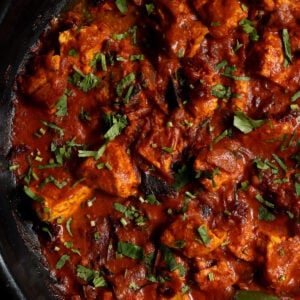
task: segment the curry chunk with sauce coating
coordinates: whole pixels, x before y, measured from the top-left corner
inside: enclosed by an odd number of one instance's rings
[[[100,159],[96,161],[94,158],[87,158],[82,164],[77,172],[80,177],[86,177],[86,184],[92,188],[96,189],[100,189],[110,194],[122,197],[128,197],[137,193],[137,188],[140,181],[138,173],[133,164],[129,154],[128,154],[124,145],[116,140],[108,143],[104,153]]]
[[[43,190],[32,187],[30,188],[35,194],[43,199],[43,203],[35,203],[36,209],[39,215],[43,220],[48,221],[54,220],[60,217],[64,218],[68,218],[74,214],[80,207],[82,203],[90,198],[92,194],[92,190],[86,186],[80,184],[75,187],[65,190],[64,188],[60,189],[52,185],[48,185],[43,188]]]
[[[172,248],[177,248],[180,241],[185,245],[180,249],[183,253],[185,255],[190,258],[203,256],[213,251],[222,244],[226,237],[226,233],[220,230],[216,229],[211,230],[203,219],[198,215],[192,214],[194,215],[188,216],[186,220],[182,220],[181,216],[170,225],[163,233],[161,237],[162,243]]]

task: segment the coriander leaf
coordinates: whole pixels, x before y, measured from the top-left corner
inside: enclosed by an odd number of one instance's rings
[[[287,167],[283,161],[283,160],[279,158],[276,154],[272,154],[272,156],[279,165],[283,170],[285,172],[289,171],[288,170]]]
[[[69,50],[68,55],[71,56],[75,57],[78,56],[78,50],[75,48],[73,48]]]
[[[64,94],[60,97],[58,101],[55,105],[55,108],[57,108],[57,111],[55,115],[58,117],[63,117],[68,115],[67,106],[67,98],[70,94],[70,91],[66,89],[64,92]]]
[[[151,14],[155,8],[154,4],[152,3],[148,4],[145,4],[146,10],[148,15],[152,15]]]
[[[74,68],[75,71],[73,75],[69,77],[69,82],[72,84],[76,86],[85,93],[96,87],[100,81],[100,78],[93,74],[94,73],[89,73],[86,75],[83,74],[80,70],[75,67]]]
[[[228,61],[226,60],[224,60],[222,61],[215,66],[215,69],[218,71],[227,66],[228,65]]]
[[[286,66],[290,63],[292,62],[292,58],[291,47],[290,43],[289,34],[287,29],[283,29],[282,32],[282,39],[284,48],[284,52],[285,60],[284,65]]]
[[[263,206],[259,206],[258,216],[259,220],[267,221],[271,221],[275,220],[275,215],[271,213],[268,209]]]
[[[94,287],[105,287],[107,284],[104,277],[99,275],[99,271],[93,270],[85,267],[79,264],[76,268],[76,275],[80,278],[86,281],[91,282],[92,282]]]
[[[73,234],[71,230],[71,224],[73,220],[73,219],[71,216],[66,222],[66,227],[67,231],[72,238],[73,236]]]
[[[275,206],[274,204],[266,200],[259,194],[258,193],[255,197],[259,202],[265,205],[270,208],[274,208]]]
[[[63,129],[56,125],[57,124],[47,122],[45,121],[41,121],[46,127],[47,125],[47,127],[59,132],[60,137],[63,137],[64,136],[64,132]]]
[[[92,73],[88,73],[83,79],[80,83],[78,87],[84,92],[88,92],[89,91],[95,87],[97,86],[100,81],[100,78],[99,78]]]
[[[259,127],[265,123],[265,120],[256,120],[252,119],[240,111],[236,111],[235,113],[233,125],[238,129],[244,133],[248,133],[252,131],[254,129],[258,127]]]
[[[135,75],[134,73],[130,73],[127,75],[119,81],[116,87],[116,92],[119,97],[121,97],[123,93],[124,89],[130,85],[132,81],[136,80],[135,79]]]
[[[173,184],[174,189],[177,191],[179,190],[188,183],[190,182],[189,170],[188,169],[186,165],[183,165],[182,167],[178,169],[176,173],[174,174],[174,178],[175,182]]]
[[[115,3],[117,7],[122,14],[126,14],[128,10],[127,4],[126,0],[116,0]]]
[[[164,245],[162,245],[161,244],[160,249],[162,252],[164,259],[165,262],[170,272],[172,272],[178,269],[178,263],[177,263],[173,253],[171,249],[168,247]]]
[[[212,95],[216,97],[217,98],[221,99],[226,98],[230,98],[231,94],[231,88],[226,86],[224,86],[220,84],[217,84],[212,87],[212,92],[211,90]]]
[[[244,32],[248,34],[250,40],[255,42],[259,40],[259,35],[258,35],[256,30],[254,26],[253,27],[253,22],[247,19],[244,19],[239,22],[240,27],[241,25],[242,27]]]
[[[118,252],[125,256],[132,258],[132,259],[143,260],[145,256],[144,249],[141,247],[137,245],[127,242],[123,242],[119,241],[117,247]]]
[[[55,268],[57,269],[61,269],[70,258],[70,256],[66,254],[63,254],[57,262]]]
[[[201,241],[202,241],[205,246],[209,244],[211,240],[211,239],[208,235],[207,229],[205,225],[202,225],[197,228],[197,232],[199,233]]]
[[[103,53],[99,52],[95,54],[93,59],[90,63],[90,66],[94,69],[95,69],[97,68],[97,64],[100,63],[101,63],[101,67],[103,71],[107,71],[106,57]]]
[[[28,186],[24,186],[23,189],[26,195],[35,201],[42,203],[44,202],[44,198],[41,197],[35,194]]]
[[[142,54],[133,54],[131,55],[130,56],[130,61],[140,60],[144,60],[144,55]]]
[[[240,290],[242,291],[237,291],[234,297],[234,300],[279,300],[281,299],[277,297],[263,292],[254,291],[244,290]]]
[[[298,90],[290,99],[291,102],[294,102],[300,98],[300,90]]]
[[[111,141],[116,137],[121,134],[122,131],[128,124],[126,115],[111,114],[107,114],[105,115],[104,116],[104,121],[107,123],[109,123],[110,128],[108,129],[104,135],[104,137],[107,141]]]
[[[92,281],[95,276],[95,271],[91,269],[89,269],[81,265],[77,265],[76,270],[77,274],[76,275],[80,278],[86,281]]]

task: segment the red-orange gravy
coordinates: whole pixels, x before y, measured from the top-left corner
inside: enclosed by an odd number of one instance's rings
[[[64,299],[231,299],[277,299],[300,299],[300,171],[299,130],[300,68],[300,1],[276,0],[247,1],[229,0],[185,0],[119,1],[81,1],[74,8],[51,23],[51,27],[42,39],[25,71],[18,76],[13,133],[12,168],[39,218],[38,230],[42,250]]]

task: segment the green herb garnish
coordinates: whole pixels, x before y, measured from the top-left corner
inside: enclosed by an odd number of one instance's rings
[[[259,127],[265,123],[267,121],[263,120],[255,120],[249,117],[244,113],[240,111],[236,111],[234,116],[234,120],[233,124],[235,127],[241,131],[246,134],[250,132],[254,129]]]

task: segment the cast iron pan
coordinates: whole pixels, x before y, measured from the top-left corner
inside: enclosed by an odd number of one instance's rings
[[[17,191],[15,179],[12,173],[8,171],[9,162],[11,129],[13,114],[13,107],[12,103],[14,82],[17,72],[22,69],[30,57],[30,50],[46,27],[52,17],[63,11],[74,1],[62,0],[0,0],[0,7],[0,291],[8,294],[1,299],[27,299],[31,300],[46,299],[59,299],[59,291],[53,288],[55,281],[44,266],[43,260],[39,248],[39,244],[31,221],[29,200]]]

